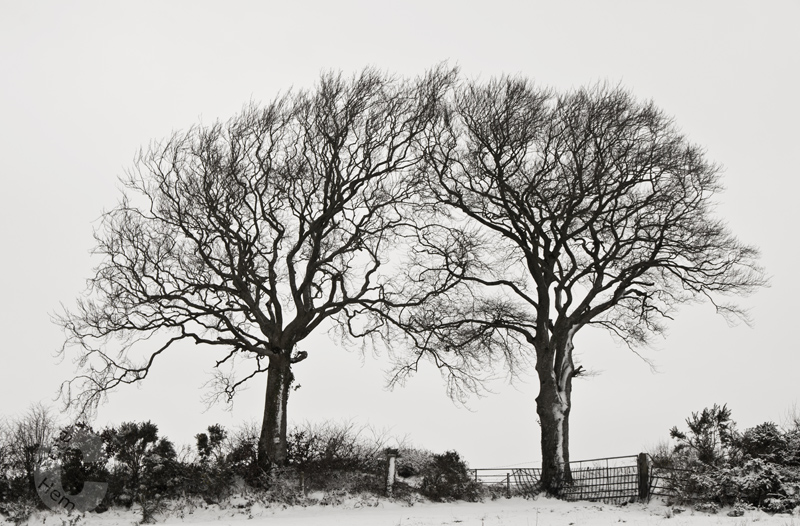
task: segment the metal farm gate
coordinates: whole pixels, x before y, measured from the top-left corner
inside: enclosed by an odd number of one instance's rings
[[[659,469],[653,469],[648,454],[642,453],[637,455],[591,459],[569,462],[573,481],[564,487],[561,497],[568,501],[585,500],[619,504],[627,502],[646,501],[653,495],[664,496],[672,495],[672,474]],[[475,480],[483,484],[505,489],[506,496],[519,495],[532,495],[539,492],[541,468],[499,468],[495,469],[473,469]]]

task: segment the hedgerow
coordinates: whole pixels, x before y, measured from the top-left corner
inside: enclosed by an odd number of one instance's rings
[[[168,438],[160,435],[157,425],[151,422],[127,422],[96,431],[84,423],[61,427],[47,411],[36,410],[34,417],[4,423],[0,428],[0,514],[16,523],[24,522],[34,510],[45,508],[36,492],[32,471],[37,463],[48,462],[61,470],[61,484],[68,495],[80,494],[86,481],[107,483],[107,490],[96,511],[102,512],[113,506],[134,507],[141,513],[141,523],[153,523],[171,500],[200,499],[207,504],[222,504],[236,494],[247,493],[264,502],[334,504],[351,495],[378,497],[385,494],[388,435],[346,422],[308,423],[291,428],[288,434],[288,465],[265,472],[257,463],[258,429],[252,424],[229,431],[217,423],[194,435],[195,443],[178,450]],[[413,502],[422,494],[433,500],[478,499],[481,495],[480,489],[468,474],[466,464],[454,450],[440,455],[401,444],[397,461],[397,479],[395,497]],[[91,463],[67,441],[57,439],[77,433],[99,437],[101,447]]]

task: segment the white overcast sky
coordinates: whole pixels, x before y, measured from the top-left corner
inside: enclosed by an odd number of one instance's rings
[[[668,337],[642,352],[657,363],[658,372],[602,333],[585,331],[575,340],[581,363],[601,374],[575,383],[571,428],[572,459],[636,453],[662,439],[691,412],[716,403],[728,403],[741,428],[781,419],[800,398],[800,355],[796,335],[799,301],[797,204],[800,107],[800,3],[796,1],[490,1],[250,1],[0,1],[0,344],[3,356],[0,372],[0,414],[12,417],[34,402],[51,403],[60,382],[74,374],[70,358],[60,363],[53,357],[63,338],[49,317],[81,292],[94,264],[90,254],[93,222],[119,199],[117,178],[129,167],[138,148],[175,130],[230,117],[249,101],[268,101],[281,89],[311,86],[322,70],[335,69],[351,73],[368,65],[412,76],[445,59],[459,65],[468,78],[515,72],[560,90],[598,81],[620,82],[642,98],[653,98],[694,142],[706,146],[709,157],[724,166],[725,187],[717,209],[742,240],[759,245],[773,285],[742,302],[751,309],[755,325],[729,328],[708,304],[684,308],[670,326]],[[460,407],[447,400],[438,373],[429,366],[403,388],[384,390],[385,359],[342,349],[323,333],[301,345],[311,356],[295,369],[300,388],[289,399],[289,417],[293,422],[348,419],[410,437],[415,444],[437,451],[456,449],[475,467],[522,465],[540,459],[534,400],[538,392],[534,375],[512,386],[497,382],[493,394]],[[96,424],[149,419],[180,444],[216,421],[228,427],[261,418],[264,377],[239,397],[231,413],[218,406],[206,412],[200,400],[215,355],[190,347],[167,357],[141,386],[118,389],[101,410]]]

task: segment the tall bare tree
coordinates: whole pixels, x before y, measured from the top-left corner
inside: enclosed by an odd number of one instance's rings
[[[765,284],[756,249],[738,241],[713,213],[713,197],[720,189],[719,167],[707,160],[703,149],[689,142],[654,103],[639,101],[622,89],[598,85],[561,94],[537,88],[523,78],[499,78],[486,83],[461,84],[442,104],[424,152],[432,200],[440,207],[439,220],[421,229],[407,286],[395,294],[416,297],[419,303],[381,312],[383,326],[402,327],[416,352],[398,370],[397,380],[414,371],[421,357],[430,357],[445,371],[453,394],[480,387],[481,373],[501,359],[514,368],[534,359],[541,389],[535,403],[541,427],[542,487],[553,494],[569,481],[569,421],[573,380],[583,370],[573,359],[573,340],[579,329],[594,326],[606,329],[631,347],[647,343],[679,305],[707,299],[725,316],[743,317],[744,311],[720,299],[727,295],[748,293]]]
[[[219,392],[230,399],[242,384],[261,373],[267,372],[264,416],[259,446],[259,463],[265,466],[286,462],[287,401],[293,377],[292,368],[309,355],[296,346],[326,322],[346,321],[346,310],[364,301],[380,302],[380,289],[389,276],[386,250],[393,247],[404,228],[420,182],[418,141],[429,127],[440,95],[453,74],[445,68],[437,68],[415,81],[400,81],[368,68],[349,81],[336,74],[325,74],[314,91],[285,94],[264,108],[251,107],[225,124],[193,128],[142,151],[124,181],[124,196],[118,207],[105,214],[95,237],[101,261],[76,307],[59,318],[68,335],[63,350],[78,347],[80,373],[61,388],[66,401],[90,412],[111,388],[144,380],[159,355],[183,340],[221,349],[217,364]],[[219,368],[241,358],[252,363],[247,376],[233,376]]]

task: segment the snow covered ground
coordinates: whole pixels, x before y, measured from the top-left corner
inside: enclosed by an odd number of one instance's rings
[[[719,524],[735,526],[755,525],[800,526],[800,517],[787,515],[771,515],[758,511],[749,511],[740,517],[728,517],[725,510],[715,514],[697,512],[688,507],[677,514],[662,502],[621,506],[584,502],[565,502],[541,497],[534,500],[520,498],[504,499],[479,503],[418,503],[411,505],[374,498],[349,499],[335,506],[312,505],[288,507],[233,503],[225,507],[200,505],[173,509],[156,517],[159,524],[188,524],[194,526],[216,525],[247,526],[324,526],[328,525],[357,526],[433,526],[446,525],[469,526],[567,526],[624,524],[629,525],[714,525]],[[32,526],[130,526],[138,524],[142,517],[134,510],[110,510],[101,514],[89,513],[84,516],[49,513],[37,513],[26,522]]]

